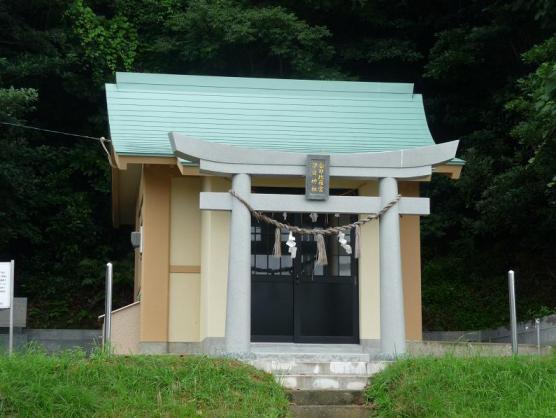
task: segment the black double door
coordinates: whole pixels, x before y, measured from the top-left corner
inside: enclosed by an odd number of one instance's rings
[[[339,245],[337,236],[325,237],[329,265],[323,266],[316,265],[316,243],[312,235],[295,235],[297,250],[296,258],[292,259],[284,243],[289,235],[282,232],[282,257],[272,257],[275,233],[274,227],[252,219],[251,235],[252,259],[251,323],[252,341],[257,342],[341,343],[359,343],[357,264],[356,260]],[[320,214],[314,223],[309,214],[288,214],[286,223],[307,227],[325,227],[349,223],[353,218],[348,215]],[[348,242],[351,237],[347,234]]]

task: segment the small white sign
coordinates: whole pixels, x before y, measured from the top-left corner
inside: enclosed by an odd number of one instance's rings
[[[7,309],[11,307],[11,297],[13,282],[13,278],[11,272],[11,262],[0,262],[0,309]]]

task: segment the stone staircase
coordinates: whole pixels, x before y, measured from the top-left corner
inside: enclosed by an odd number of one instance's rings
[[[291,415],[296,418],[368,418],[370,414],[370,408],[364,404],[364,400],[362,395],[362,391],[341,391],[337,390],[329,391],[312,391],[299,390],[295,391],[290,391],[289,395],[291,403],[290,409]]]
[[[368,416],[369,412],[362,400],[362,391],[367,385],[371,376],[386,368],[388,361],[372,361],[369,353],[363,352],[362,346],[350,344],[292,344],[252,343],[253,360],[248,361],[255,367],[273,374],[278,382],[289,390],[292,403],[292,413],[294,417],[357,417]]]

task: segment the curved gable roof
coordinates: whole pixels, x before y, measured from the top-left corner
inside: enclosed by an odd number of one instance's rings
[[[434,145],[427,123],[421,95],[413,94],[413,85],[404,83],[381,83],[224,77],[127,73],[116,73],[116,84],[106,84],[106,92],[112,144],[116,153],[123,155],[173,156],[167,133],[173,131],[210,141],[243,147],[311,153],[343,153],[388,151]]]

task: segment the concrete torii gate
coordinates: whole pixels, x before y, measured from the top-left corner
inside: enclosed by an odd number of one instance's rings
[[[232,176],[232,189],[258,211],[336,213],[358,214],[375,213],[398,195],[397,181],[424,178],[432,175],[432,166],[446,162],[455,157],[459,140],[431,146],[396,151],[369,153],[329,154],[330,177],[379,181],[379,197],[341,196],[331,196],[325,201],[310,201],[299,195],[251,194],[251,176],[305,176],[308,155],[303,153],[285,152],[237,147],[198,139],[174,132],[169,134],[172,148],[176,156],[199,164],[200,172]],[[230,238],[234,242],[229,247],[229,255],[225,339],[226,352],[239,354],[250,352],[251,329],[251,216],[249,210],[240,202],[228,193],[202,192],[200,196],[200,210],[231,210]],[[381,353],[388,358],[404,354],[406,350],[399,215],[426,215],[430,213],[428,198],[403,198],[380,218],[379,225],[380,257],[380,317]]]

